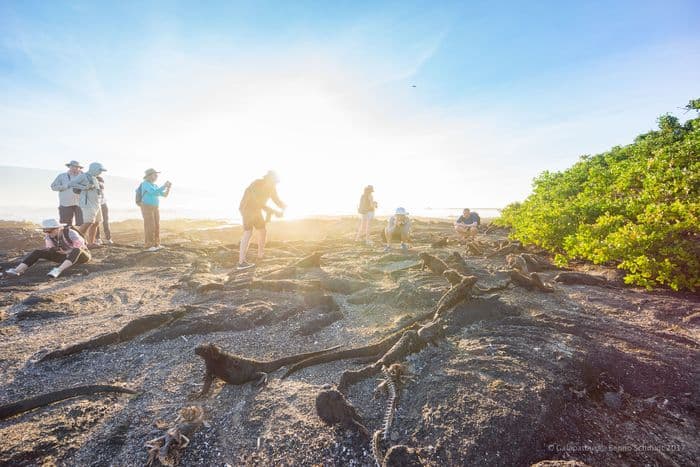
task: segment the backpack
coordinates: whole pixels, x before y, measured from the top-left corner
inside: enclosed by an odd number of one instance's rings
[[[142,205],[143,197],[142,184],[139,184],[135,191],[135,202],[137,206],[141,206]]]

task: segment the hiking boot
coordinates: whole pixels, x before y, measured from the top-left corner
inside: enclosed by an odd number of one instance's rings
[[[237,266],[237,270],[243,270],[251,268],[255,266],[255,264],[244,261],[245,262],[239,262]]]
[[[46,274],[49,276],[53,278],[58,278],[62,271],[57,267],[55,268],[54,268]]]

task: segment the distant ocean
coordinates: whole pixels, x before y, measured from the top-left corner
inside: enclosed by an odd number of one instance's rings
[[[162,219],[196,219],[219,220],[232,224],[239,224],[241,220],[238,211],[235,207],[212,208],[190,209],[182,207],[169,207],[161,206],[161,215]],[[0,220],[39,222],[44,219],[55,217],[58,215],[56,207],[15,206],[0,206]],[[462,213],[462,208],[414,208],[406,207],[412,217],[419,217],[455,220]],[[320,218],[328,218],[357,215],[353,211],[332,213],[296,213],[292,206],[285,214],[285,219]],[[139,208],[110,207],[109,215],[111,221],[120,221],[130,219],[141,219],[141,214]],[[499,216],[501,210],[494,208],[473,208],[483,218],[493,218]],[[391,211],[380,211],[376,212],[378,217],[391,216]]]

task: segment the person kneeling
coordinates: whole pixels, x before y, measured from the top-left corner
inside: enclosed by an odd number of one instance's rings
[[[463,210],[463,214],[454,222],[454,228],[457,233],[466,239],[477,237],[478,229],[478,225],[480,225],[480,217],[477,212],[472,212],[467,208]]]
[[[60,223],[55,218],[42,221],[42,229],[45,234],[45,248],[35,250],[25,257],[19,265],[6,271],[8,275],[20,276],[41,258],[50,261],[60,264],[51,270],[47,275],[56,279],[64,271],[74,265],[88,262],[91,258],[91,254],[87,248],[83,237],[75,230],[70,227]]]
[[[408,248],[408,243],[410,242],[411,224],[407,211],[404,208],[400,207],[395,210],[395,215],[389,218],[388,223],[382,234],[383,239],[386,244],[385,249],[387,252],[390,248],[390,244],[394,241],[401,241],[401,250],[406,251]]]

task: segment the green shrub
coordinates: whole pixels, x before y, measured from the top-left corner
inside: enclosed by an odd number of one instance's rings
[[[700,118],[694,118],[682,124],[674,117],[665,114],[658,121],[660,129],[638,136],[632,145],[613,148],[607,152],[593,156],[584,156],[570,168],[562,172],[545,172],[535,178],[531,195],[523,203],[513,203],[505,208],[496,223],[511,227],[511,236],[525,243],[537,245],[556,254],[555,260],[560,264],[577,258],[600,264],[615,265],[626,272],[625,282],[646,287],[667,286],[675,290],[700,290]],[[693,100],[685,108],[698,111],[700,100]]]

